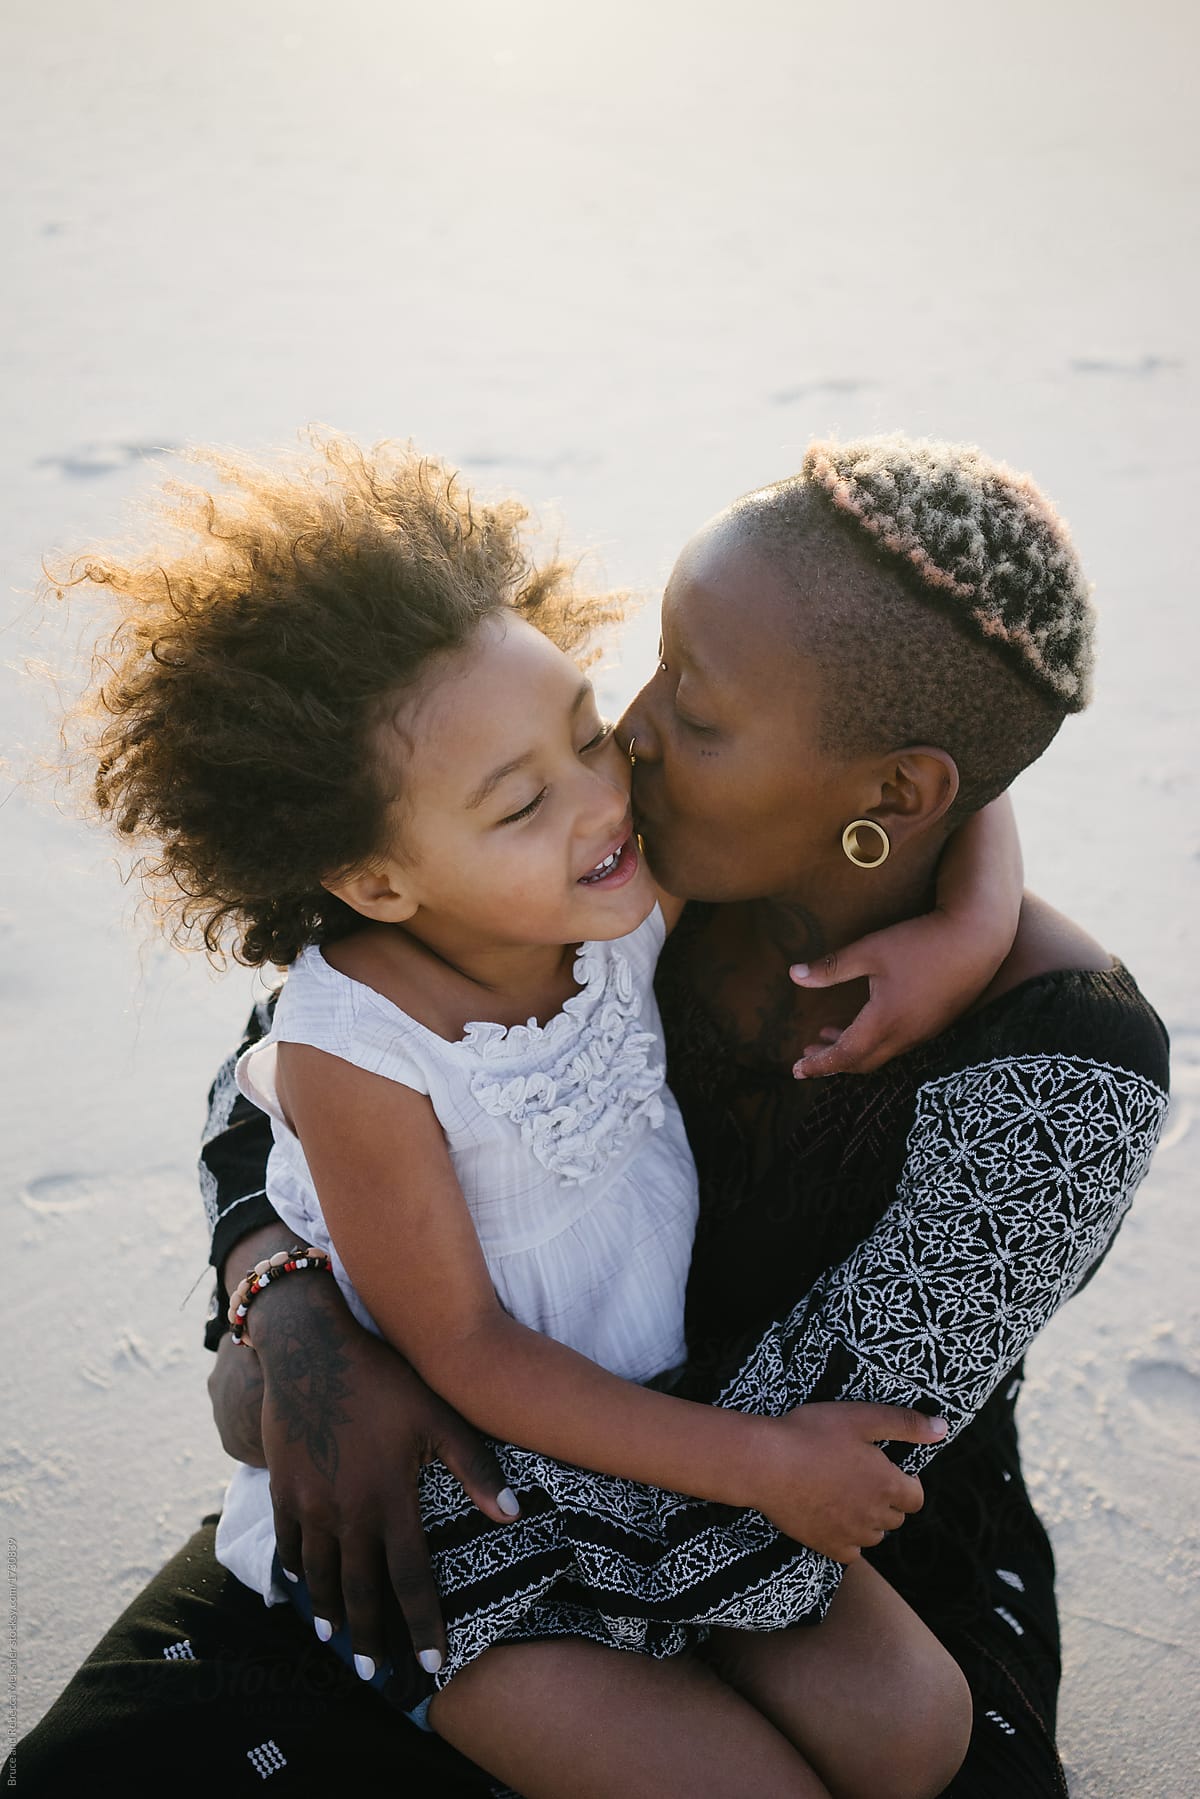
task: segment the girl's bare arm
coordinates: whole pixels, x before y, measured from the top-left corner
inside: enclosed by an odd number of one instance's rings
[[[823,958],[819,963],[790,971],[796,984],[813,990],[867,977],[870,984],[870,998],[846,1030],[824,1032],[824,1042],[808,1046],[794,1071],[799,1078],[872,1071],[917,1043],[931,1039],[971,1007],[991,984],[1012,948],[1020,918],[1023,893],[1023,862],[1012,803],[1006,794],[965,821],[949,838],[939,866],[934,910],[873,933]]]
[[[920,1503],[919,1487],[906,1485],[875,1445],[881,1439],[934,1442],[941,1432],[923,1415],[875,1407],[812,1406],[776,1421],[680,1400],[621,1379],[569,1348],[518,1323],[502,1310],[438,1123],[427,1098],[308,1046],[285,1044],[279,1050],[279,1092],[302,1142],[333,1240],[352,1280],[381,1330],[437,1392],[483,1430],[571,1463],[704,1498],[761,1510],[790,1536],[845,1560]]]

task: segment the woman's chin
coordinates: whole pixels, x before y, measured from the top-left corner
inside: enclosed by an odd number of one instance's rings
[[[731,892],[728,872],[715,869],[702,857],[673,854],[661,837],[639,835],[638,841],[645,864],[658,887],[678,900],[712,903],[745,896]]]

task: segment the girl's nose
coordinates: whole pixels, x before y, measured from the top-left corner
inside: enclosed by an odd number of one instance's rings
[[[594,762],[580,767],[586,784],[579,792],[579,826],[585,835],[616,833],[629,814],[630,803],[631,773],[620,737],[616,731]]]

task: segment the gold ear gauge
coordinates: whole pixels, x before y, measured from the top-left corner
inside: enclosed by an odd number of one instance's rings
[[[891,848],[890,839],[885,829],[873,819],[857,819],[848,824],[842,834],[842,849],[848,860],[856,867],[868,870],[881,866],[888,858]],[[861,842],[859,834],[864,831],[876,833],[875,854]]]

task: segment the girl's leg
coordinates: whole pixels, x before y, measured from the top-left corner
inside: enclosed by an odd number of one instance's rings
[[[572,1638],[497,1646],[485,1652],[436,1695],[428,1719],[440,1736],[530,1799],[705,1799],[829,1799],[829,1790],[781,1732],[706,1665],[685,1653],[662,1661]]]
[[[973,1717],[968,1683],[952,1657],[888,1583],[862,1559],[848,1566],[838,1593],[821,1625],[771,1633],[718,1631],[704,1653],[725,1680],[747,1698],[797,1746],[837,1799],[931,1799],[949,1784],[966,1754]]]

